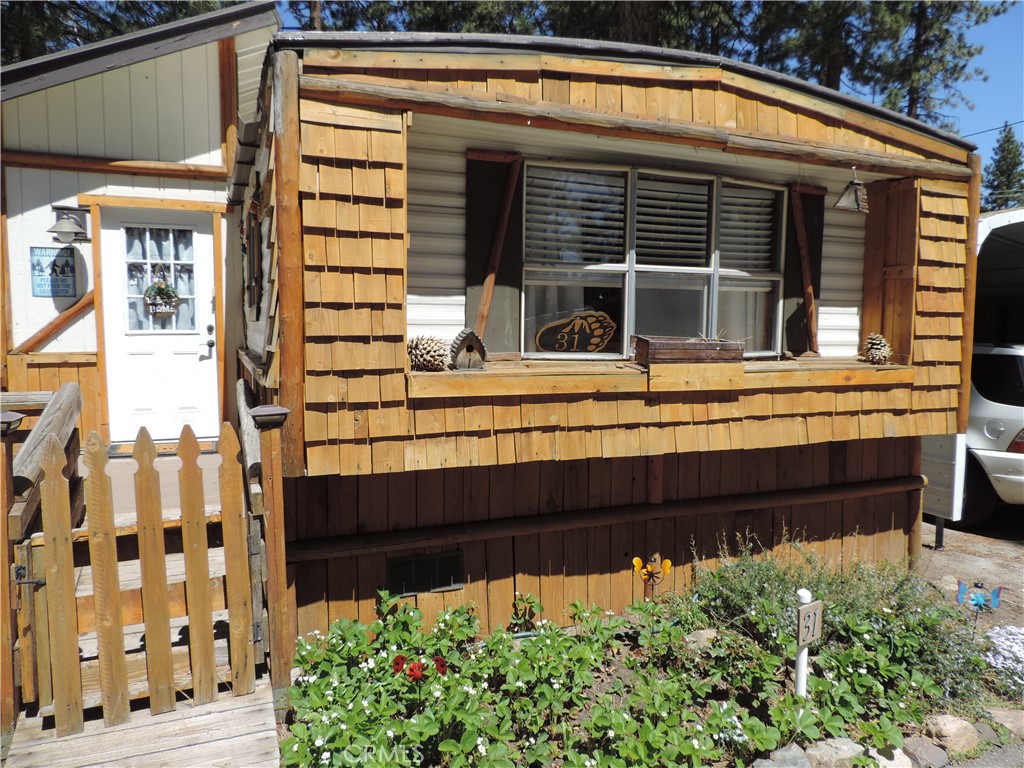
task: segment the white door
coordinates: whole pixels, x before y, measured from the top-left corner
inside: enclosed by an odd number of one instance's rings
[[[133,441],[140,427],[145,426],[156,441],[177,439],[183,426],[188,423],[199,438],[214,438],[219,432],[218,378],[215,321],[214,255],[211,214],[206,213],[106,210],[101,213],[103,312],[110,435],[113,442]],[[177,294],[177,305],[173,310],[153,311],[143,296],[154,285],[172,286]]]

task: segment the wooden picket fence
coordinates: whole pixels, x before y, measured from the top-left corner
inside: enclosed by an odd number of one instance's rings
[[[184,427],[177,447],[180,514],[163,512],[157,467],[157,450],[146,429],[140,431],[134,449],[135,519],[126,523],[123,512],[116,521],[111,479],[107,474],[108,447],[94,431],[85,444],[85,525],[73,529],[64,448],[54,436],[47,437],[41,460],[43,475],[40,484],[42,531],[17,545],[15,559],[25,577],[18,616],[23,701],[37,701],[41,714],[53,714],[58,737],[83,731],[85,708],[101,705],[106,726],[128,721],[130,700],[148,698],[153,715],[175,709],[177,692],[187,691],[196,705],[216,700],[220,683],[228,683],[234,696],[249,694],[255,689],[254,617],[258,627],[264,606],[253,606],[254,584],[262,580],[259,565],[251,569],[252,530],[245,506],[238,437],[229,424],[223,425],[218,444],[220,510],[209,514],[205,509],[200,447],[190,427]]]

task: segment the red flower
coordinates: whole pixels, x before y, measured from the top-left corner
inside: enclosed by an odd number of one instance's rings
[[[446,660],[442,656],[438,655],[433,657],[433,661],[435,665],[436,671],[442,676],[446,675],[448,666]]]
[[[401,673],[405,667],[406,660],[406,656],[402,655],[395,656],[393,663],[393,670],[395,674]]]
[[[424,671],[424,665],[420,662],[414,662],[408,666],[406,672],[410,680],[415,682],[419,682],[422,680]]]

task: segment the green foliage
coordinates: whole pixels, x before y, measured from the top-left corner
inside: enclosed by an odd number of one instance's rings
[[[845,735],[881,749],[902,744],[904,731],[933,711],[962,708],[980,697],[983,666],[967,620],[926,583],[894,567],[859,567],[841,575],[820,567],[812,557],[782,562],[745,556],[724,562],[715,573],[701,572],[694,592],[630,606],[628,620],[576,602],[567,611],[574,626],[564,630],[541,618],[542,607],[532,595],[517,595],[511,625],[522,632],[497,631],[480,640],[472,606],[443,613],[428,632],[422,626],[420,612],[382,592],[378,620],[368,626],[346,620],[299,642],[297,662],[303,672],[289,694],[296,713],[290,736],[281,743],[286,765],[343,765],[358,761],[370,765],[513,766],[697,766],[715,763],[745,765],[783,745]],[[825,601],[824,627],[805,700],[794,695],[788,659],[795,654],[795,590],[804,585]]]
[[[990,211],[1020,206],[1024,206],[1024,147],[1010,126],[1004,123],[990,163],[985,166],[983,177],[984,196],[983,201],[983,210]]]

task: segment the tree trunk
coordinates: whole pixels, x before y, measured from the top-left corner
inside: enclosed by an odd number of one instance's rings
[[[620,31],[620,38],[623,42],[648,45],[660,45],[660,32],[658,23],[660,11],[660,3],[646,0],[638,0],[634,2],[617,2],[617,9]]]

